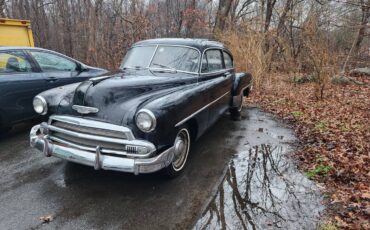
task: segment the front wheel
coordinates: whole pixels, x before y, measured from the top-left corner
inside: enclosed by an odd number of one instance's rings
[[[188,156],[190,149],[191,142],[190,133],[188,129],[189,128],[182,128],[178,133],[175,139],[174,146],[174,157],[172,163],[163,170],[165,176],[170,177],[168,178],[173,178],[179,175],[183,170],[187,161]]]

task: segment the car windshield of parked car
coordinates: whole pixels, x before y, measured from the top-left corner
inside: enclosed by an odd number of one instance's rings
[[[151,59],[156,49],[156,46],[138,46],[140,47],[135,47],[130,49],[127,53],[121,64],[120,69],[133,69],[148,68]]]
[[[158,47],[154,46],[141,46],[135,47],[129,50],[122,63],[120,69],[134,69],[149,68],[152,70],[162,70],[177,71],[194,72],[198,72],[198,69],[200,57],[199,52],[195,49],[187,47],[175,46],[171,46],[159,45]]]
[[[199,63],[199,54],[197,50],[190,48],[185,47],[165,46],[159,46],[154,56],[150,66],[152,68],[157,68],[170,69],[189,72],[197,72]]]

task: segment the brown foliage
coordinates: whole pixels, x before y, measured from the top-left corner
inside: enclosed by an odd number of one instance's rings
[[[281,117],[293,125],[300,140],[301,144],[296,154],[301,169],[305,171],[311,170],[321,164],[327,165],[331,169],[326,176],[316,176],[314,179],[325,185],[326,191],[329,195],[329,211],[338,226],[342,228],[361,229],[369,229],[368,221],[370,214],[370,201],[369,197],[370,191],[370,153],[370,115],[369,111],[370,105],[370,92],[367,87],[350,85],[340,86],[328,84],[327,95],[324,99],[318,102],[309,92],[316,86],[312,83],[304,84],[293,84],[283,79],[287,76],[269,77],[269,80],[252,93],[251,102],[259,104],[264,109]]]
[[[330,78],[334,76],[336,67],[335,58],[337,54],[331,52],[328,44],[328,40],[318,26],[317,16],[313,15],[315,16],[310,17],[306,24],[302,30],[303,50],[300,55],[302,60],[301,65],[306,64],[306,69],[304,70],[312,73],[315,80],[314,94],[316,99],[323,99],[324,95],[324,89],[329,84]]]

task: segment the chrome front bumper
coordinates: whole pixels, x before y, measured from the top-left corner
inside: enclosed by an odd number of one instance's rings
[[[171,147],[158,155],[154,157],[146,158],[132,158],[107,155],[102,154],[100,147],[97,147],[95,153],[71,147],[67,145],[62,145],[58,143],[53,143],[47,139],[47,135],[42,134],[40,130],[41,126],[37,125],[30,130],[30,146],[42,151],[46,157],[53,156],[73,162],[85,165],[92,166],[97,170],[101,169],[119,171],[133,173],[136,175],[146,173],[150,173],[158,171],[163,168],[167,167],[172,162],[174,155],[174,147]]]

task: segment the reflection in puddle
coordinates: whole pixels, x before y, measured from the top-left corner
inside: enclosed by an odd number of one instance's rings
[[[283,138],[277,138],[280,134],[271,138],[275,140],[264,142],[270,144],[256,143],[252,140],[250,144],[239,146],[239,152],[231,161],[221,184],[216,194],[209,204],[196,224],[194,229],[316,229],[318,224],[320,213],[323,209],[320,195],[313,183],[301,174],[296,168],[291,159],[289,159],[286,153],[290,150],[288,143],[283,143],[279,141]],[[251,146],[252,143],[256,145]]]

